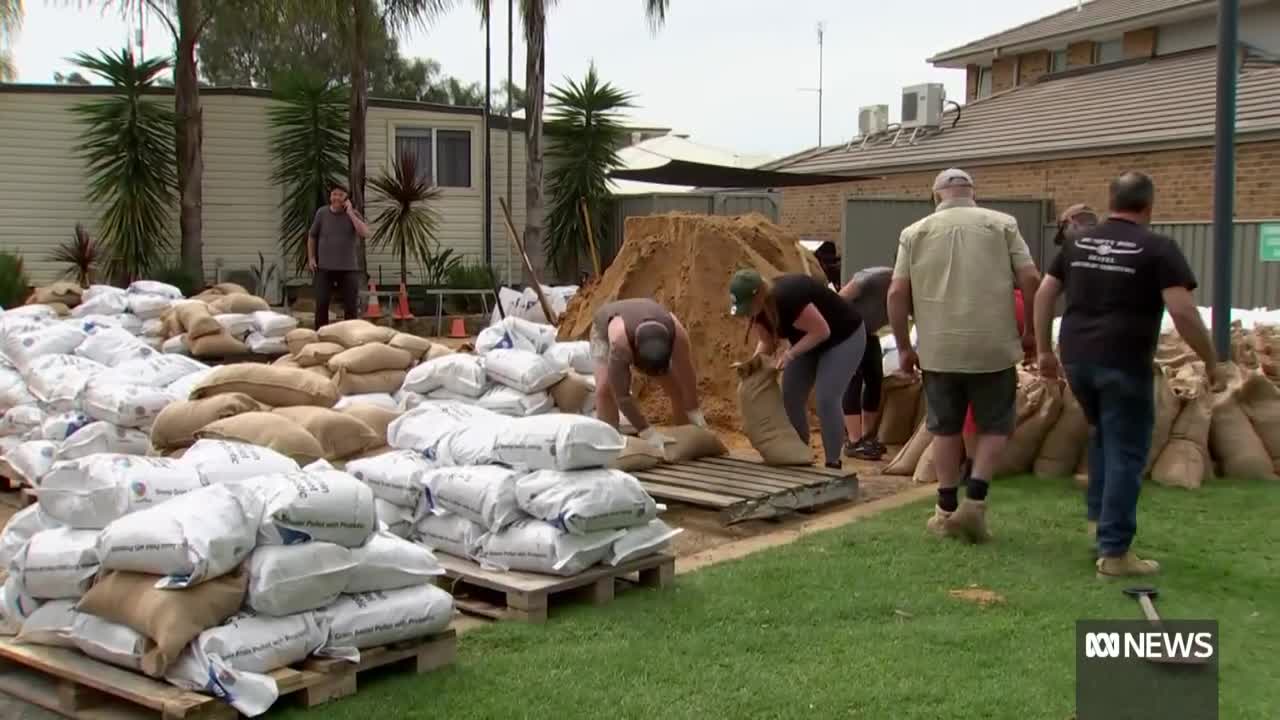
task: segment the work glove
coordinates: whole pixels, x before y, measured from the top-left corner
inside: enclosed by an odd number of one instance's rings
[[[706,420],[701,410],[695,410],[687,413],[687,415],[691,424],[701,428],[706,428],[707,424]]]

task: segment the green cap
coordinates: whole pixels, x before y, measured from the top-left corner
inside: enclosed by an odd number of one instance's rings
[[[764,280],[757,271],[749,269],[744,269],[736,271],[730,282],[729,289],[731,300],[730,314],[736,317],[742,317],[749,316],[752,312],[753,300],[764,284]]]

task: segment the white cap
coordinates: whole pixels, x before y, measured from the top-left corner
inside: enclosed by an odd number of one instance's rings
[[[939,173],[935,180],[933,187],[934,192],[950,187],[973,187],[973,181],[970,175],[966,172],[957,168],[950,168]]]

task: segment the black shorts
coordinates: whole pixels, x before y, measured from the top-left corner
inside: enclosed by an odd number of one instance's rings
[[[952,436],[962,434],[969,406],[973,406],[975,420],[980,434],[997,435],[1010,435],[1016,423],[1017,372],[1013,367],[1006,370],[990,373],[923,372],[923,383],[927,407],[927,429],[936,436]]]

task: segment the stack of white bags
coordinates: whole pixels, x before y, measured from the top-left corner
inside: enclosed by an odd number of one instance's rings
[[[379,523],[372,486],[322,463],[301,470],[295,462],[268,449],[232,442],[200,440],[179,460],[100,454],[55,464],[38,491],[39,503],[15,515],[0,535],[0,562],[10,569],[0,595],[2,629],[24,642],[77,648],[100,660],[165,679],[178,686],[215,695],[250,717],[266,711],[279,695],[270,671],[298,662],[313,654],[358,662],[361,649],[432,635],[446,628],[453,614],[453,598],[433,582],[443,571],[430,549],[395,536]],[[162,668],[154,663],[155,640],[141,627],[124,626],[77,609],[77,602],[100,579],[112,573],[141,573],[154,578],[154,589],[177,593],[232,575],[248,575],[239,610],[194,635],[187,646]]]
[[[621,434],[603,422],[580,415],[554,414],[514,419],[456,401],[427,400],[389,425],[388,444],[402,452],[351,462],[348,470],[369,483],[381,500],[393,503],[408,500],[417,486],[422,492],[415,507],[402,506],[415,517],[413,538],[434,550],[476,561],[488,569],[522,571],[565,576],[575,575],[600,562],[616,565],[662,551],[678,531],[656,519],[660,508],[632,475],[605,468],[625,447]]]
[[[492,313],[492,323],[496,324],[504,318],[516,318],[538,324],[551,325],[533,288],[525,288],[522,292],[506,286],[499,289],[498,301],[501,311],[496,306]],[[579,286],[542,286],[542,291],[553,311],[558,317],[563,315],[567,308],[569,302],[578,292]]]

